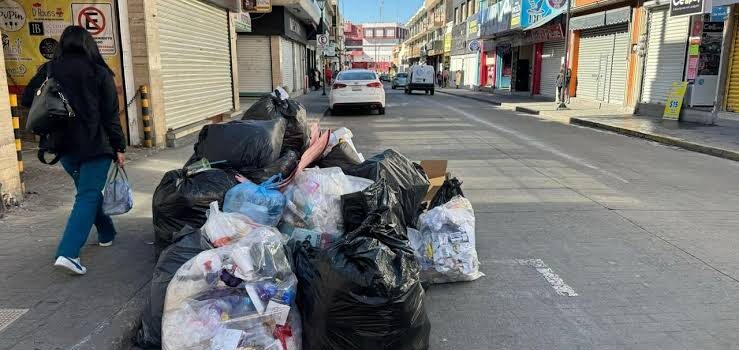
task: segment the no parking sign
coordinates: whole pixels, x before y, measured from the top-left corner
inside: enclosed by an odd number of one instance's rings
[[[100,4],[78,3],[72,3],[72,9],[73,13],[72,16],[74,24],[85,28],[95,38],[102,55],[115,55],[117,51],[115,28],[113,19],[112,4]]]

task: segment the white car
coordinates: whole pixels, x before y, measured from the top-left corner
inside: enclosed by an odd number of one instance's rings
[[[365,108],[376,109],[380,115],[384,115],[386,103],[384,86],[375,72],[363,69],[354,69],[340,72],[331,86],[329,97],[329,111],[332,113],[337,110],[342,109],[348,109]]]

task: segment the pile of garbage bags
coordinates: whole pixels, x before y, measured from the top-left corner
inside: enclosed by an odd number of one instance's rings
[[[316,125],[309,125],[305,108],[279,90],[261,99],[244,114],[243,120],[203,127],[191,158],[182,168],[167,172],[155,193],[152,211],[158,261],[154,269],[150,295],[135,342],[139,347],[185,350],[258,350],[429,349],[430,326],[425,307],[423,282],[440,283],[475,280],[481,276],[475,248],[474,211],[462,193],[460,181],[451,178],[435,189],[423,168],[396,151],[390,150],[366,159],[358,150],[349,129],[322,130]]]

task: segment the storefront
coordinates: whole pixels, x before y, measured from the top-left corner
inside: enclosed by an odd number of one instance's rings
[[[669,6],[665,6],[649,9],[647,28],[647,43],[640,103],[664,105],[667,99],[673,82],[683,82],[690,23],[690,16],[672,17],[669,12]]]
[[[283,7],[275,6],[271,13],[261,15],[253,20],[254,29],[251,33],[239,34],[237,45],[239,68],[239,80],[240,94],[247,96],[261,95],[269,92],[278,86],[282,87],[291,94],[296,95],[302,94],[305,88],[309,55],[316,52],[307,48],[307,34],[311,29],[305,27],[303,23]]]
[[[630,18],[631,8],[626,7],[619,9],[611,10],[573,18],[570,23],[571,30],[580,32],[580,37],[577,58],[577,70],[572,73],[577,83],[576,95],[580,98],[592,101],[620,105],[624,103],[627,81],[629,42],[628,22]]]
[[[467,43],[466,39],[467,35],[467,23],[460,23],[462,24],[455,25],[452,30],[452,43],[450,63],[450,80],[454,81],[456,85],[463,86],[465,71],[465,58],[467,54]],[[460,73],[462,77],[462,81],[457,81],[456,78]]]
[[[726,81],[726,102],[725,109],[726,111],[735,113],[739,112],[739,21],[734,23],[733,36],[734,41],[729,56],[729,66],[728,75]]]
[[[556,97],[556,92],[557,88],[556,84],[557,78],[564,63],[565,47],[563,32],[561,23],[557,22],[536,29],[530,32],[531,41],[535,43],[540,49],[535,54],[535,80],[538,79],[538,85],[533,92],[545,97]]]
[[[518,66],[515,62],[519,59],[520,33],[520,0],[502,0],[481,9],[480,18],[480,37],[483,42],[483,51],[485,67],[478,73],[486,75],[482,81],[487,86],[497,89],[509,90],[515,87],[515,70]],[[523,55],[531,59],[530,50],[525,49]],[[528,73],[519,75],[528,83]],[[530,60],[519,66],[523,67],[531,64]]]

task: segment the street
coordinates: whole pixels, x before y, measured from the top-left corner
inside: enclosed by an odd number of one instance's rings
[[[563,124],[499,109],[488,104],[438,92],[433,96],[404,93],[387,87],[387,114],[324,116],[328,100],[317,92],[298,98],[323,128],[349,127],[355,134],[354,144],[368,157],[392,147],[414,160],[449,159],[449,170],[463,181],[465,194],[473,203],[477,220],[477,249],[485,276],[474,282],[430,286],[426,301],[432,325],[431,349],[739,349],[739,258],[735,252],[739,242],[739,187],[736,183],[739,167],[736,162],[668,147],[638,139]],[[151,216],[151,195],[164,172],[181,166],[193,151],[190,145],[138,157],[127,167],[136,191],[134,211],[116,220],[123,233],[112,248],[86,247],[81,256],[91,271],[81,279],[59,275],[51,270],[51,258],[71,203],[70,181],[56,168],[30,168],[31,174],[43,179],[46,190],[31,197],[28,211],[9,216],[2,222],[8,233],[0,258],[6,283],[0,291],[2,304],[29,311],[0,333],[0,350],[127,348],[147,290],[153,264]]]
[[[434,96],[419,94],[409,96],[387,88],[387,115],[324,117],[323,127],[347,126],[355,132],[355,142],[366,156],[394,147],[412,159],[450,159],[450,170],[463,181],[465,193],[475,207],[477,220],[477,248],[485,277],[473,283],[433,285],[428,292],[433,349],[739,349],[739,296],[739,259],[736,254],[738,225],[739,187],[736,183],[739,165],[735,162],[662,146],[642,140],[547,121],[501,110],[484,103],[438,93]],[[554,272],[565,285],[560,285],[546,271]],[[578,296],[567,296],[567,285]]]

